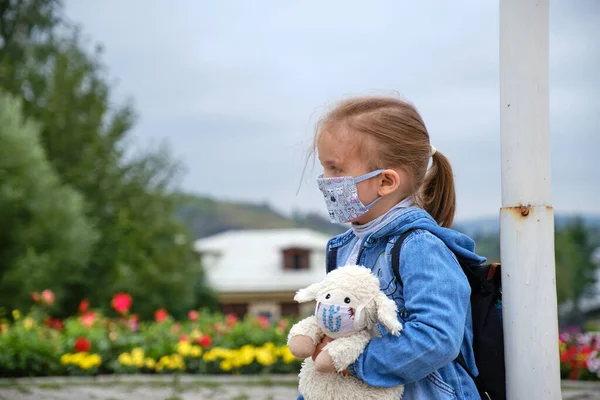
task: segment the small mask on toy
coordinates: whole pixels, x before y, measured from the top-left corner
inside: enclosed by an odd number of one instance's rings
[[[322,300],[317,302],[315,310],[315,315],[317,318],[317,323],[326,334],[332,334],[337,336],[349,334],[362,330],[366,327],[366,314],[363,312],[365,307],[372,299],[363,304],[355,308],[347,305],[336,304],[328,300],[327,296]]]

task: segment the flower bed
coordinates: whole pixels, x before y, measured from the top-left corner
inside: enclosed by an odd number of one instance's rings
[[[5,320],[0,321],[0,377],[80,375],[146,373],[155,374],[184,373],[234,374],[281,373],[297,373],[301,362],[292,355],[286,345],[287,331],[292,321],[285,319],[273,322],[263,317],[248,317],[240,320],[234,315],[212,314],[191,310],[186,321],[174,321],[164,309],[156,310],[154,322],[140,322],[135,314],[129,313],[132,302],[128,294],[116,294],[111,304],[120,317],[109,318],[96,311],[90,310],[87,301],[81,302],[79,314],[61,321],[47,317],[44,309],[54,298],[43,300],[41,296],[33,294],[35,304],[25,316],[16,310],[12,312],[12,323]]]
[[[561,376],[563,379],[578,380],[600,380],[600,332],[591,333],[591,332],[586,333],[578,330],[568,330],[560,334],[559,340]]]
[[[111,304],[118,316],[110,318],[90,309],[87,300],[81,302],[78,315],[62,320],[49,318],[44,310],[55,301],[51,291],[31,294],[34,304],[26,315],[14,309],[10,323],[7,319],[0,320],[0,376],[7,377],[36,376],[68,376],[110,374],[170,374],[179,373],[226,374],[297,373],[302,362],[292,355],[286,345],[288,328],[296,321],[285,319],[273,322],[263,317],[247,317],[241,320],[233,315],[213,314],[191,310],[186,321],[174,321],[165,309],[157,309],[152,322],[140,322],[136,315],[131,313],[132,300],[129,295],[121,293],[114,296]],[[600,333],[585,333],[572,330],[560,333],[561,378],[573,380],[600,380]]]

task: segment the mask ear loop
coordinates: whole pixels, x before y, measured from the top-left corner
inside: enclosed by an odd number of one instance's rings
[[[366,321],[366,317],[365,315],[364,321],[365,322],[361,324],[360,320],[361,315],[364,310],[364,309],[370,302],[374,300],[377,295],[378,294],[375,294],[366,302],[362,304],[357,307],[356,312],[354,323],[354,327],[357,331],[362,329],[366,327],[367,326]],[[360,326],[363,325],[365,326]]]
[[[363,175],[354,179],[354,183],[357,184],[363,181],[371,178],[380,174],[385,170],[383,169],[379,169]]]
[[[363,181],[371,178],[376,176],[380,174],[385,170],[383,169],[379,169],[353,179],[355,185]],[[373,201],[364,207],[368,210],[380,200],[383,198],[379,197]]]

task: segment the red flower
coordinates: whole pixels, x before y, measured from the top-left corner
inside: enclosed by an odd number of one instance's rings
[[[61,331],[64,327],[62,322],[60,319],[56,319],[49,317],[45,320],[45,325],[51,328]]]
[[[235,314],[231,313],[226,315],[226,322],[229,327],[230,327],[234,326],[237,322],[238,321],[238,317]]]
[[[132,303],[132,299],[130,295],[125,293],[116,293],[113,297],[111,305],[117,312],[123,314],[128,312],[130,308]]]
[[[161,308],[155,311],[155,320],[160,323],[165,321],[167,319],[168,315],[167,311],[163,308]]]
[[[36,301],[36,303],[40,301],[40,297],[39,293],[35,292],[31,294],[31,298],[35,303]]]
[[[176,324],[175,322],[171,328],[171,332],[174,334],[178,333],[179,332],[181,328],[181,324],[177,322]],[[163,321],[158,321],[161,322]],[[166,317],[165,318],[166,320]],[[164,319],[163,320],[164,322]]]
[[[74,351],[77,352],[87,352],[91,349],[91,345],[88,339],[80,337],[81,338],[77,338],[74,344]]]
[[[96,319],[96,314],[93,312],[86,312],[80,317],[81,319],[81,324],[87,329],[89,329],[94,323]]]
[[[192,321],[197,321],[199,317],[199,315],[197,311],[195,310],[190,310],[188,314],[189,319]]]
[[[179,336],[179,342],[187,342],[188,340],[188,339],[187,335],[183,334]]]
[[[52,305],[53,304],[55,300],[55,296],[53,292],[48,289],[44,289],[46,290],[42,291],[41,296],[42,301],[48,305]]]
[[[269,327],[270,326],[270,322],[269,318],[263,315],[261,315],[257,317],[257,321],[260,326],[263,330]]]
[[[89,302],[87,299],[83,299],[80,303],[79,307],[78,308],[79,313],[84,313],[88,310],[89,306]]]
[[[198,344],[204,348],[208,348],[212,343],[212,340],[210,336],[206,335],[203,335],[197,339]]]

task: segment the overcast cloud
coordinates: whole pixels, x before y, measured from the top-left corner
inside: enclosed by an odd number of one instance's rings
[[[325,206],[313,180],[320,171],[319,165],[308,169],[300,193],[296,194],[315,122],[325,106],[347,95],[398,93],[416,104],[427,124],[434,145],[452,161],[457,181],[458,220],[497,215],[501,202],[500,167],[498,53],[498,1],[316,1],[215,1],[67,0],[65,13],[75,22],[81,23],[85,35],[105,46],[104,60],[111,78],[116,79],[115,101],[131,98],[140,117],[133,131],[137,147],[167,139],[173,152],[188,168],[181,185],[187,191],[233,200],[266,201],[284,213],[296,209],[317,211],[325,215]],[[600,172],[598,165],[600,145],[600,0],[557,1],[551,1],[550,40],[550,73],[553,203],[558,212],[600,212]]]

